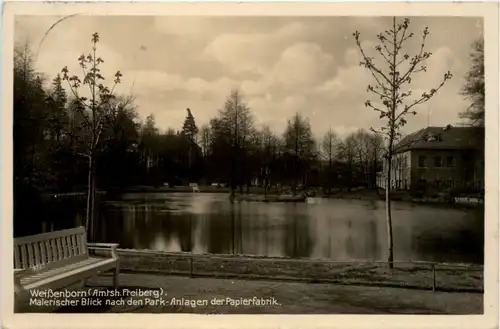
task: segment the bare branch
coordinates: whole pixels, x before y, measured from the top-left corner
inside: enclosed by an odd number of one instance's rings
[[[428,92],[424,92],[421,97],[409,105],[406,105],[404,109],[396,118],[396,120],[398,119],[409,112],[414,106],[422,104],[430,100],[444,85],[446,81],[452,78],[452,74],[448,71],[444,76],[444,77],[441,83],[439,84],[437,88],[433,88]],[[416,111],[411,113],[416,114]]]
[[[372,73],[373,76],[375,72],[381,76],[387,83],[391,84],[391,82],[383,72],[374,65],[371,58],[367,56],[362,47],[361,48],[361,43],[359,39],[359,35],[360,35],[358,31],[356,31],[353,35],[355,36],[356,42],[361,53],[363,57],[364,61],[364,62],[359,63],[369,69]],[[378,83],[383,86],[383,85],[379,80],[377,77],[375,77]]]
[[[379,45],[375,47],[375,50],[382,56],[389,66],[390,67],[392,68],[392,64],[393,65],[390,59],[383,53],[382,49],[383,48]],[[393,56],[392,55],[389,51],[387,47],[384,44],[384,46],[387,51],[389,56]]]
[[[422,41],[420,49],[419,54],[415,56],[411,59],[411,65],[407,72],[399,79],[396,83],[398,87],[402,85],[405,81],[406,82],[412,81],[408,79],[412,73],[415,73],[421,71],[425,71],[424,67],[415,72],[415,67],[420,63],[424,61],[430,57],[432,53],[428,53],[424,52],[424,49],[427,35],[429,34],[427,26],[423,32]]]
[[[388,100],[390,99],[390,95],[386,94],[382,93],[384,92],[379,92],[376,87],[374,87],[370,85],[368,85],[367,90],[379,96],[381,100]]]

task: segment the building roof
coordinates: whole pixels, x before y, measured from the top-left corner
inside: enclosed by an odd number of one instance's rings
[[[453,127],[449,125],[445,127],[427,127],[405,137],[395,146],[395,153],[418,149],[423,150],[480,150],[484,144],[484,128],[480,127]]]

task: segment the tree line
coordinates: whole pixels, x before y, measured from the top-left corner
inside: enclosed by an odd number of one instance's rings
[[[193,110],[186,108],[186,118],[182,127],[160,131],[153,114],[141,120],[132,96],[119,95],[106,101],[101,122],[99,139],[88,131],[94,128],[88,118],[98,117],[83,107],[72,87],[79,87],[71,77],[65,79],[64,72],[53,77],[50,86],[46,88],[45,77],[35,70],[35,62],[28,46],[17,47],[15,51],[14,80],[14,137],[15,181],[17,187],[30,187],[39,192],[66,192],[85,191],[88,185],[89,143],[93,145],[96,185],[101,190],[141,185],[158,186],[166,183],[173,187],[190,183],[227,185],[242,191],[251,186],[269,187],[278,185],[326,187],[363,185],[374,186],[376,173],[380,168],[382,141],[376,134],[360,130],[342,139],[331,129],[321,138],[315,137],[308,119],[298,112],[288,120],[285,131],[276,134],[268,125],[256,126],[254,112],[246,105],[244,97],[239,90],[232,90],[221,105],[221,111],[198,129]],[[65,80],[72,80],[66,86]]]

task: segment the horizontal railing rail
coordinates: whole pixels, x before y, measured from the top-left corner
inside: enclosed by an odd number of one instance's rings
[[[373,260],[361,260],[343,261],[314,258],[298,258],[227,254],[198,254],[186,252],[167,252],[151,250],[123,249],[121,248],[116,250],[122,256],[124,270],[128,269],[133,272],[157,272],[194,277],[226,277],[246,279],[263,279],[292,280],[312,282],[323,282],[393,286],[434,290],[443,289],[483,291],[483,280],[484,266],[480,264],[439,262],[410,260],[393,262],[393,270],[389,269],[387,261]]]

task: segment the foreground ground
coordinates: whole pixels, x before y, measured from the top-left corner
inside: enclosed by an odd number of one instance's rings
[[[163,275],[120,273],[120,293],[124,294],[126,290],[140,292],[149,289],[159,289],[164,293],[163,297],[92,297],[93,300],[100,300],[103,306],[85,307],[80,306],[56,308],[29,306],[27,301],[20,310],[26,312],[86,312],[107,313],[124,312],[157,313],[248,314],[269,313],[282,314],[481,314],[483,310],[483,293],[456,293],[398,288],[353,286],[269,281],[262,280],[254,281],[206,278],[192,278]],[[101,276],[88,281],[85,290],[95,295],[95,291],[111,290],[112,276]],[[149,298],[148,303],[166,303],[163,305],[145,305],[146,298]],[[245,303],[241,298],[249,300],[246,305],[235,305],[238,301]],[[261,306],[257,305],[261,298],[265,300]],[[169,305],[175,298],[177,305]],[[76,286],[70,289],[78,291],[80,287]]]

